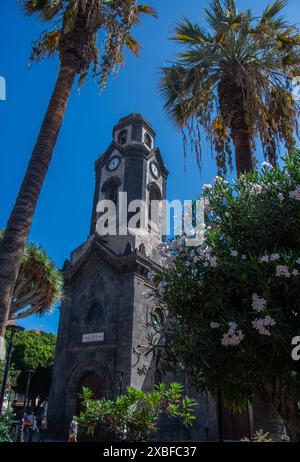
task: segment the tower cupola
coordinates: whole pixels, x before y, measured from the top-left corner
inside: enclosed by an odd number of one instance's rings
[[[134,113],[119,120],[118,124],[114,127],[113,132],[113,138],[116,143],[122,146],[135,145],[142,145],[150,151],[154,148],[155,136],[155,131],[151,125],[142,115],[137,113]]]

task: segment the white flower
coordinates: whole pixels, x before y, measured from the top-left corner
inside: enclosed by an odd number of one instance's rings
[[[278,265],[276,268],[276,276],[280,277],[284,277],[289,278],[291,275],[289,271],[289,270],[288,266],[284,265]]]
[[[253,327],[262,335],[269,336],[271,335],[271,332],[265,327],[273,326],[276,324],[275,320],[268,315],[264,318],[258,318],[253,321],[252,322]]]
[[[252,184],[249,192],[251,196],[254,196],[259,194],[262,193],[263,189],[263,187],[259,184]]]
[[[237,330],[237,324],[233,322],[229,322],[228,324],[229,328],[228,332],[224,334],[221,340],[222,345],[226,347],[231,346],[235,346],[239,345],[244,338],[244,334],[241,330]]]
[[[214,268],[217,266],[217,257],[213,255],[212,254],[212,248],[207,246],[205,248],[200,246],[200,247],[197,248],[196,251],[199,256],[200,257],[196,257],[198,262],[201,259],[203,262],[203,266],[206,267],[210,266]]]
[[[238,252],[236,250],[232,250],[230,253],[231,256],[233,257],[237,257],[238,256]]]
[[[273,262],[271,261],[276,261],[280,259],[280,255],[277,253],[275,253],[270,256],[270,261]]]
[[[213,181],[215,183],[223,181],[223,178],[222,177],[217,175]]]
[[[259,312],[264,310],[266,306],[267,302],[266,299],[263,298],[258,296],[257,294],[253,294],[252,297],[252,306],[253,310]]]
[[[273,166],[269,163],[264,161],[263,163],[262,161],[262,167],[265,168],[273,168]]]
[[[297,185],[295,190],[289,193],[289,197],[292,199],[298,200],[299,202],[300,198],[300,185]]]
[[[241,257],[241,259],[245,261],[246,259],[247,261],[247,257],[244,253]]]
[[[169,253],[169,246],[167,245],[161,245],[160,250],[161,255],[165,255]]]
[[[210,266],[214,268],[217,267],[217,258],[215,256],[211,256],[209,260]]]
[[[299,271],[296,269],[295,268],[292,272],[293,277],[294,276],[298,276],[299,275]]]
[[[210,184],[204,184],[202,188],[204,191],[208,191],[212,189],[212,185]]]
[[[269,261],[269,256],[266,255],[262,257],[258,260],[262,263],[268,263]]]
[[[216,329],[220,327],[220,324],[217,322],[215,322],[211,321],[210,324],[210,328],[212,329]]]
[[[279,192],[278,197],[281,203],[284,199],[284,196],[281,192],[280,194]]]
[[[296,261],[296,263],[300,265],[300,259],[299,257]]]

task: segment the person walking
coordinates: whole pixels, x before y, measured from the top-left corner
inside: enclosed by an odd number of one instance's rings
[[[40,431],[40,435],[39,442],[45,442],[45,439],[47,431],[47,417],[45,416],[43,416],[41,421],[39,431]]]
[[[31,440],[30,442],[34,441],[35,437],[39,431],[38,425],[37,418],[34,414],[33,416],[32,427],[32,431]]]
[[[28,433],[29,435],[28,442],[31,443],[34,435],[34,427],[35,417],[32,411],[28,417]]]
[[[69,442],[77,442],[78,426],[78,424],[75,416],[73,416],[73,418],[70,424],[69,431],[68,443]]]
[[[25,412],[24,415],[22,419],[21,426],[20,431],[21,429],[21,439],[24,443],[27,439],[29,442],[30,437],[29,428],[30,430],[31,423],[30,416],[28,416]]]

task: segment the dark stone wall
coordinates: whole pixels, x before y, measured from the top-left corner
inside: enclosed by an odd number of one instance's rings
[[[81,378],[89,371],[95,372],[100,378],[103,384],[101,394],[106,397],[113,398],[119,391],[121,372],[124,372],[124,387],[130,384],[132,340],[132,327],[133,279],[130,273],[121,273],[106,263],[95,253],[88,261],[67,283],[66,299],[61,309],[56,356],[53,379],[49,401],[48,414],[49,426],[61,431],[67,427],[76,410],[78,388]],[[92,325],[86,320],[89,307],[96,302],[101,303],[104,309],[103,318]],[[104,332],[104,342],[88,343],[82,343],[82,334]]]

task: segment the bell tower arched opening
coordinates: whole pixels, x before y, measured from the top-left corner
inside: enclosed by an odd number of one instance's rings
[[[159,233],[160,227],[160,206],[159,204],[162,199],[162,195],[160,189],[156,183],[151,182],[148,187],[149,192],[148,207],[148,227],[150,231],[155,233]]]

